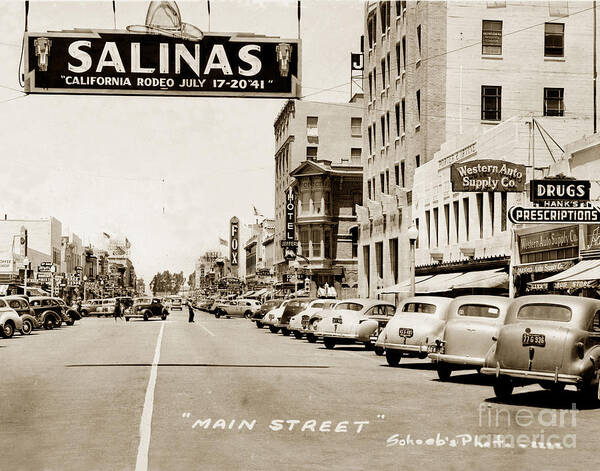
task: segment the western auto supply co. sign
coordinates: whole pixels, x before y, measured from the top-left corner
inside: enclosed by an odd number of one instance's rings
[[[230,260],[232,266],[238,266],[239,240],[239,219],[235,216],[230,219]]]
[[[296,39],[283,39],[270,37],[233,35],[229,36],[208,33],[199,41],[162,35],[112,30],[76,30],[67,32],[25,33],[25,91],[29,93],[45,93],[220,96],[300,98],[300,41]]]
[[[451,169],[451,173],[452,191],[461,192],[520,192],[524,190],[526,169],[524,165],[498,160],[474,160],[466,162],[452,164]]]

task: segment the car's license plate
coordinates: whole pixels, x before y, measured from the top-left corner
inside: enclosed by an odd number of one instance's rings
[[[409,338],[413,336],[414,332],[413,333],[413,329],[409,328],[399,328],[399,336],[401,337],[405,337]]]
[[[544,334],[540,334],[524,333],[522,339],[522,346],[534,346],[545,347],[546,343]]]
[[[439,345],[432,344],[427,346],[427,352],[430,353],[436,353],[441,349],[437,346]]]
[[[332,323],[335,324],[340,324],[342,323],[342,319],[340,318],[332,318]]]

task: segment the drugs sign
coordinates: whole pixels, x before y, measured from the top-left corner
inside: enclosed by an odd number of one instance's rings
[[[228,36],[208,33],[200,40],[185,39],[162,35],[113,30],[76,30],[60,32],[25,34],[25,91],[30,93],[117,94],[124,95],[177,95],[300,98],[300,40],[246,35],[234,35]]]
[[[531,201],[535,203],[545,201],[590,201],[590,181],[584,180],[554,179],[546,179],[544,180],[531,180]]]

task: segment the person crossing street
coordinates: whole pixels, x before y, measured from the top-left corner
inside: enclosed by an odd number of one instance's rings
[[[188,322],[193,323],[194,321],[194,310],[190,302],[188,302],[189,317]]]

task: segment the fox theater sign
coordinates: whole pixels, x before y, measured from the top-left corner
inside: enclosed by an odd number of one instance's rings
[[[235,35],[227,36],[208,33],[197,39],[115,30],[100,31],[86,30],[45,33],[25,33],[25,92],[32,93],[115,94],[128,95],[185,95],[296,98],[300,96],[300,40],[247,35]]]

